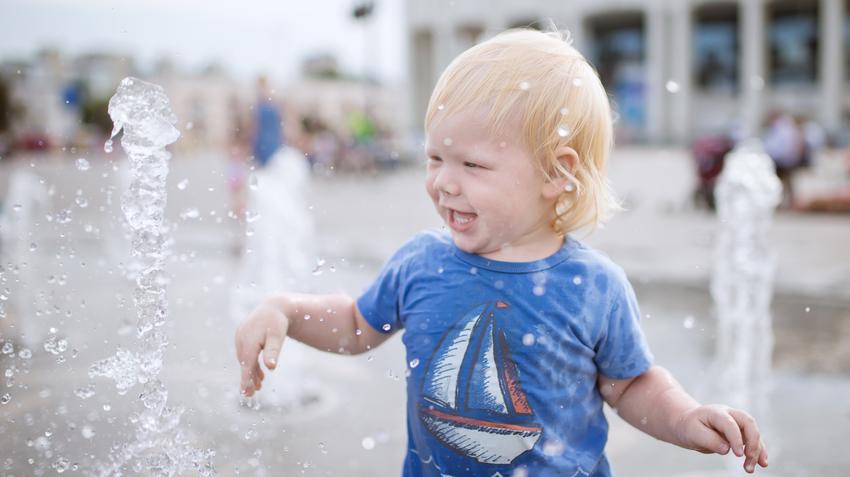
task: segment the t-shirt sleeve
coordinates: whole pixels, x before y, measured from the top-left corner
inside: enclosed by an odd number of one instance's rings
[[[597,343],[595,361],[600,374],[612,379],[627,379],[635,377],[647,371],[652,364],[653,358],[645,336],[639,324],[640,314],[638,303],[633,289],[624,276],[618,289],[614,290],[611,305],[600,337]]]
[[[384,333],[391,333],[403,329],[403,323],[401,315],[401,301],[405,284],[405,272],[416,248],[416,240],[414,239],[403,246],[385,263],[378,276],[357,300],[358,309],[365,319],[374,329]]]

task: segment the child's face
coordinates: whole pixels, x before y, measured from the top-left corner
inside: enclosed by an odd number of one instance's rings
[[[426,189],[441,217],[450,229],[455,243],[461,250],[494,259],[506,261],[528,261],[546,257],[560,248],[561,240],[552,228],[551,223],[554,217],[554,202],[558,193],[553,191],[520,139],[518,126],[505,128],[511,132],[501,137],[494,137],[487,130],[483,114],[461,112],[442,119],[427,132],[426,152],[428,157],[427,164]]]

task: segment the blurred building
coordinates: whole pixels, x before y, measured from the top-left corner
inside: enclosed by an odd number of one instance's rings
[[[241,130],[248,127],[245,116],[253,98],[250,83],[246,84],[235,79],[220,65],[213,64],[198,72],[186,72],[179,69],[167,59],[159,62],[148,80],[162,86],[168,96],[173,111],[178,119],[177,127],[181,133],[181,137],[175,145],[178,150],[201,149],[219,149],[238,140],[238,135],[247,133]]]
[[[430,92],[440,73],[457,54],[482,39],[510,27],[529,26],[544,29],[549,18],[560,28],[569,30],[576,46],[594,64],[615,104],[618,116],[618,135],[621,140],[682,143],[707,132],[755,133],[770,110],[780,109],[813,118],[837,138],[850,117],[847,70],[850,63],[850,0],[527,0],[519,3],[507,0],[409,0],[408,15],[413,124],[421,126]]]

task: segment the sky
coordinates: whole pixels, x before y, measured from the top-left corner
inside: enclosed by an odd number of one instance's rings
[[[147,68],[160,58],[167,56],[179,66],[192,69],[218,62],[239,77],[250,78],[260,73],[268,74],[276,80],[287,81],[297,77],[303,56],[323,52],[335,54],[344,71],[360,75],[366,67],[388,82],[403,81],[405,74],[404,0],[376,0],[375,12],[365,28],[351,19],[351,11],[358,0],[0,0],[0,61],[11,59],[26,59],[43,47],[52,47],[67,55],[91,52],[104,52],[133,56],[140,67]]]

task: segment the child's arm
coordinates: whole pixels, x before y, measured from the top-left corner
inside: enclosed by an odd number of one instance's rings
[[[379,345],[389,338],[390,333],[382,333],[372,328],[359,312],[354,299],[346,295],[326,295],[282,294],[271,297],[258,306],[239,327],[236,333],[236,350],[241,369],[241,391],[247,396],[251,396],[260,389],[264,375],[259,363],[259,355],[262,350],[264,364],[270,371],[275,369],[284,338],[288,336],[320,350],[343,354],[359,354]]]
[[[759,430],[754,419],[746,412],[720,405],[699,405],[664,368],[654,366],[643,374],[629,380],[615,380],[600,376],[598,383],[603,398],[625,420],[635,427],[658,439],[683,447],[706,453],[726,454],[731,449],[736,456],[745,456],[744,469],[750,473],[754,472],[756,463],[767,468],[767,451],[761,439]]]

